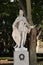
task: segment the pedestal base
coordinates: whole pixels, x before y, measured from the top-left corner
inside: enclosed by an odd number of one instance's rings
[[[26,49],[20,48],[19,49],[14,51],[14,65],[29,65],[29,53]]]
[[[36,49],[36,53],[43,53],[43,47],[41,47],[37,46]]]

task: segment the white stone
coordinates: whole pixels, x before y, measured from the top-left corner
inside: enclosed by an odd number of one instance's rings
[[[35,27],[36,26],[31,26],[27,21],[25,17],[23,15],[23,10],[20,10],[19,13],[19,15],[14,22],[12,26],[13,28],[12,36],[15,42],[16,42],[16,46],[17,44],[19,48],[21,45],[21,47],[25,45],[25,44],[27,33],[30,33],[31,29]]]
[[[39,41],[38,39],[36,49],[36,53],[43,53],[43,43],[40,39]]]
[[[18,51],[14,51],[14,65],[29,65],[29,52],[21,48],[19,52],[19,49]]]
[[[41,47],[37,46],[36,49],[36,53],[43,53],[43,47]]]
[[[27,51],[27,48],[24,47],[20,48],[16,47],[18,48],[14,48],[16,52],[17,51]]]

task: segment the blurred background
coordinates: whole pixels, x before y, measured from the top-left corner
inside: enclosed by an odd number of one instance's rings
[[[19,10],[21,7],[20,8],[20,4],[19,0],[14,0],[13,2],[10,0],[0,0],[0,57],[13,57],[13,52],[14,48],[12,47],[14,47],[16,43],[14,41],[12,37],[12,25],[15,19],[18,15]],[[42,33],[41,31],[41,33],[40,38],[43,43],[43,0],[31,0],[31,4],[32,10],[31,8],[32,12],[31,15],[32,13],[32,19],[34,24],[36,25],[37,23],[37,28],[38,30],[37,35],[39,32],[41,28]],[[25,8],[25,12],[26,10],[26,0],[21,0],[21,1],[23,4]]]

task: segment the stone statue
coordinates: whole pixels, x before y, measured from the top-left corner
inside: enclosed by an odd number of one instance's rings
[[[23,13],[23,10],[20,10],[19,13],[19,15],[14,22],[12,26],[13,28],[12,36],[14,40],[16,43],[15,49],[17,47],[23,47],[25,45],[26,37],[27,33],[30,33],[31,29],[35,27],[33,26],[32,26],[28,23],[26,19],[23,15],[24,11]]]

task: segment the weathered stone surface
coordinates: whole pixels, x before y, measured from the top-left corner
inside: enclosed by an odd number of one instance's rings
[[[36,49],[36,53],[43,53],[43,42],[39,42],[41,43],[37,43]]]
[[[14,65],[29,65],[29,52],[27,50],[20,48],[20,51],[19,49],[14,52]]]

